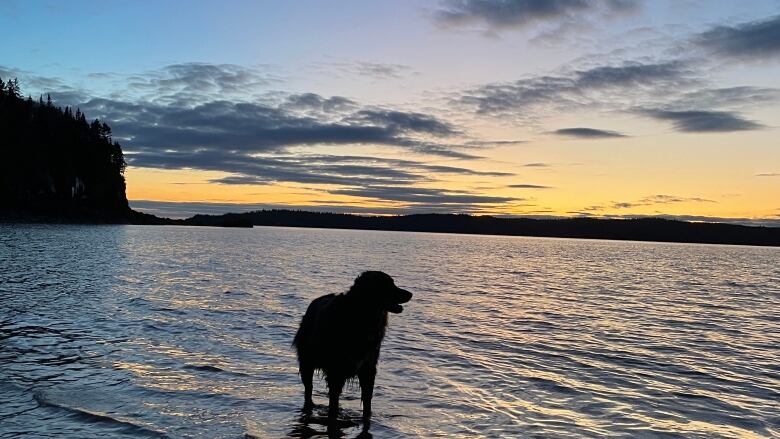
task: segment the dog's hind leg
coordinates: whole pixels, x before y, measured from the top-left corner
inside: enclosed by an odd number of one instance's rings
[[[359,371],[358,376],[361,389],[361,397],[363,408],[363,417],[364,423],[370,422],[371,412],[371,403],[373,394],[374,384],[376,373],[376,367],[373,365],[369,366],[365,366]]]
[[[337,418],[339,405],[339,400],[343,387],[345,383],[345,379],[341,378],[327,377],[329,392],[329,408],[328,415],[331,420],[335,420]]]
[[[304,411],[312,410],[310,409],[314,406],[312,396],[313,386],[313,380],[314,368],[306,363],[301,363],[299,366],[299,371],[305,390],[305,394]]]

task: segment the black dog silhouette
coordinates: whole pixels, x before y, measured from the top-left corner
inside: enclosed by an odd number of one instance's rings
[[[329,294],[313,300],[303,317],[293,342],[297,352],[300,375],[305,388],[305,411],[313,407],[312,394],[312,380],[315,369],[321,370],[326,380],[329,391],[329,418],[335,420],[338,413],[339,396],[346,381],[357,376],[361,389],[364,421],[368,422],[371,415],[371,402],[381,343],[384,337],[387,323],[387,312],[398,313],[403,311],[401,304],[409,301],[412,297],[411,293],[396,286],[391,276],[379,271],[367,271],[358,276],[351,288],[344,294]]]

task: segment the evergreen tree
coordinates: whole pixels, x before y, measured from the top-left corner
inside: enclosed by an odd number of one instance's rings
[[[15,77],[13,80],[9,80],[7,84],[6,85],[7,91],[7,95],[11,98],[19,99],[21,97],[19,85],[18,81]]]

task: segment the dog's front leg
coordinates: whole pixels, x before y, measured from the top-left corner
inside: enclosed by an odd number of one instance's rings
[[[337,378],[327,377],[329,392],[329,408],[328,415],[331,420],[335,420],[337,418],[339,405],[339,400],[345,381],[343,378]]]
[[[371,404],[373,393],[375,377],[377,372],[374,364],[369,366],[365,366],[359,371],[358,376],[361,389],[361,397],[363,408],[363,418],[364,422],[369,422],[371,415]]]

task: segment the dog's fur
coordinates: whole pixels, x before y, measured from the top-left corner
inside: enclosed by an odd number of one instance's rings
[[[305,410],[313,407],[312,394],[312,378],[315,370],[321,370],[326,380],[329,391],[329,417],[335,419],[338,412],[339,397],[346,381],[357,376],[360,384],[364,420],[369,420],[371,413],[371,402],[378,358],[387,323],[387,312],[400,313],[404,309],[400,304],[411,300],[412,293],[395,286],[393,279],[381,271],[366,271],[358,277],[348,292],[341,294],[329,294],[313,300],[303,317],[293,342],[297,352],[300,373],[305,389]]]

